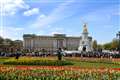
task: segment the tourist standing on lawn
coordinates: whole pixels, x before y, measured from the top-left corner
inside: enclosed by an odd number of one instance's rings
[[[18,60],[21,54],[17,52],[16,55],[16,59]]]
[[[58,60],[62,60],[62,49],[60,47],[57,51]]]

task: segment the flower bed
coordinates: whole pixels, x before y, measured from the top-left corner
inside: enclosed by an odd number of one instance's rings
[[[25,57],[27,58],[20,58],[19,60],[13,59],[15,58],[5,59],[4,62],[2,57],[0,68],[0,80],[120,80],[120,64],[118,64],[119,61],[115,61],[116,63],[115,63],[112,61],[109,62],[109,60],[101,59],[97,61],[97,59],[93,60],[94,59],[90,59],[90,62],[89,59],[83,59],[79,61],[79,58],[78,60],[69,58],[67,58],[62,61],[57,61],[56,59],[52,58],[48,59],[50,58],[42,59],[44,58],[36,58],[30,57],[32,58]],[[33,66],[30,66],[31,65]]]
[[[103,67],[108,68],[120,68],[120,64],[119,61],[120,59],[116,59],[110,60],[112,59],[108,59],[104,58],[106,59],[92,58],[83,58],[81,59],[77,57],[63,57],[65,58],[61,61],[57,61],[57,58],[55,57],[47,57],[43,58],[39,57],[20,57],[17,61],[14,57],[12,58],[6,58],[8,59],[4,58],[0,58],[0,64],[11,65],[33,65],[48,66],[69,66],[67,65],[72,66],[77,66],[89,68],[99,68]]]
[[[37,79],[42,80],[119,80],[120,78],[120,71],[117,69],[108,69],[104,68],[96,69],[98,68],[94,69],[90,68],[91,69],[86,68],[74,67],[69,67],[65,66],[67,67],[59,66],[18,66],[14,67],[16,66],[11,67],[7,66],[1,66],[0,69],[0,80],[39,80]]]

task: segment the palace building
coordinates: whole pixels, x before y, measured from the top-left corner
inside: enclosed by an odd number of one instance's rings
[[[91,51],[92,49],[92,37],[89,37],[88,34],[86,23],[83,28],[83,31],[82,36],[78,37],[73,37],[67,36],[64,34],[55,34],[52,36],[40,36],[33,34],[24,34],[23,36],[24,42],[23,40],[23,45],[24,49],[35,50],[33,51],[39,50],[37,51],[44,49],[48,51],[56,51],[56,49],[61,48],[65,49],[66,48],[68,50],[79,50],[81,51],[83,47],[87,47],[86,48],[87,51]]]

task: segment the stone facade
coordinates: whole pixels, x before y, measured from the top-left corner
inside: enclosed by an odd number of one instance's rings
[[[52,36],[37,36],[33,34],[24,34],[23,36],[24,40],[23,47],[24,45],[24,49],[34,50],[38,50],[45,49],[48,51],[54,50],[52,51],[54,51],[59,48],[65,48],[69,50],[76,50],[79,46],[79,44],[78,44],[80,40],[80,37],[68,37],[64,34],[55,34]]]
[[[39,36],[32,34],[24,34],[23,36],[24,40],[23,45],[24,49],[35,50],[40,50],[44,49],[48,51],[54,51],[59,48],[66,48],[68,50],[77,50],[82,51],[83,47],[86,47],[86,51],[91,51],[92,49],[92,37],[89,37],[88,34],[86,25],[84,25],[83,30],[82,36],[78,37],[73,37],[67,36],[64,34],[55,34],[52,36]]]

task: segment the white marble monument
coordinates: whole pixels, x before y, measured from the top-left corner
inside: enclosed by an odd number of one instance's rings
[[[83,31],[81,37],[81,38],[78,49],[79,51],[83,51],[83,49],[84,47],[85,51],[88,51],[86,52],[91,51],[93,50],[92,47],[92,37],[88,36],[88,34],[87,25],[85,23],[83,27]]]

